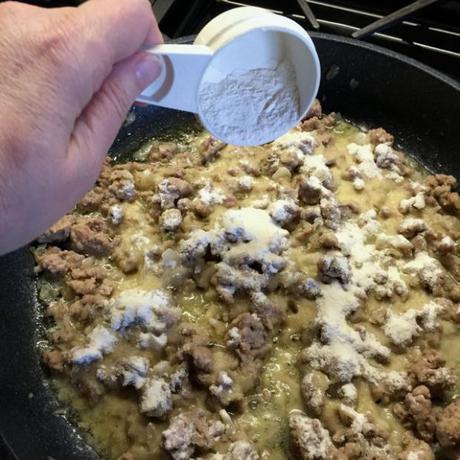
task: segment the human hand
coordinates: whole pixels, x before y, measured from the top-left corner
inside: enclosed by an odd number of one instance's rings
[[[159,64],[152,56],[138,51],[144,46],[162,43],[162,38],[148,0],[92,0],[77,8],[44,9],[14,2],[0,3],[0,254],[12,250],[34,239],[73,207],[95,182],[106,154],[124,120],[129,108],[139,93],[159,75]]]

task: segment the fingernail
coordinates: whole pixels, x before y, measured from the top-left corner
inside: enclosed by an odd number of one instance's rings
[[[143,89],[150,85],[159,75],[161,71],[161,63],[157,57],[149,53],[142,53],[136,63],[136,75],[139,82],[140,87]]]

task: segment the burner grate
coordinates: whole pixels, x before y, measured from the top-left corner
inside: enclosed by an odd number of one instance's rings
[[[454,1],[437,2],[418,11],[409,17],[390,27],[365,38],[369,42],[388,48],[416,59],[460,80],[460,2]],[[231,8],[242,6],[256,6],[263,7],[292,18],[308,30],[313,30],[311,20],[307,19],[297,0],[195,0],[191,1],[181,0],[157,0],[154,5],[155,9],[159,3],[163,4],[162,20],[160,24],[163,31],[172,38],[196,33],[214,16]],[[319,31],[346,36],[350,36],[361,29],[410,3],[410,1],[388,0],[384,2],[368,2],[364,0],[308,0],[308,5],[319,23]],[[168,9],[163,7],[168,2]]]

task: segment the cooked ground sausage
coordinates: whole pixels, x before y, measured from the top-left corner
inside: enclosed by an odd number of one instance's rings
[[[110,231],[103,219],[96,217],[82,217],[71,227],[70,234],[70,243],[72,248],[77,252],[87,255],[91,255],[100,257],[109,255],[114,246],[114,242],[110,235]]]
[[[453,394],[460,315],[460,259],[457,246],[460,236],[455,178],[438,174],[427,178],[393,143],[393,136],[380,128],[366,132],[345,122],[338,114],[324,115],[317,100],[304,121],[273,143],[256,147],[227,146],[206,133],[184,135],[178,142],[154,140],[149,148],[133,153],[141,161],[113,164],[107,159],[94,188],[83,197],[75,211],[58,222],[37,240],[36,255],[39,294],[49,326],[42,355],[44,364],[53,371],[53,379],[110,460],[177,459],[242,460],[299,458],[321,460],[433,460],[435,451],[447,457],[458,450],[457,406]]]
[[[439,442],[444,448],[456,448],[460,447],[460,400],[456,400],[441,411],[436,424],[436,435]]]

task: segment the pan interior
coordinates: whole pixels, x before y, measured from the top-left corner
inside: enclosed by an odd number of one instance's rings
[[[459,116],[458,87],[448,80],[385,53],[376,53],[373,49],[355,47],[346,41],[336,41],[326,37],[316,36],[316,43],[322,62],[324,74],[320,97],[326,110],[336,110],[358,123],[365,123],[370,126],[382,126],[395,134],[398,144],[411,153],[431,170],[458,175],[458,163],[454,158],[459,149],[459,141],[454,129]],[[35,327],[40,321],[39,311],[36,307],[32,273],[33,261],[27,249],[2,258],[1,265],[7,275],[1,278],[0,285],[3,292],[1,302],[2,320],[2,362],[11,362],[11,368],[0,375],[5,397],[2,432],[21,458],[45,458],[48,454],[58,458],[95,458],[95,454],[79,437],[61,415],[60,408],[48,386],[44,375],[39,365],[35,345],[40,336]],[[118,161],[130,158],[140,145],[153,136],[163,139],[177,137],[177,129],[195,132],[195,119],[187,114],[149,108],[135,109],[136,119],[122,130],[111,152]]]

